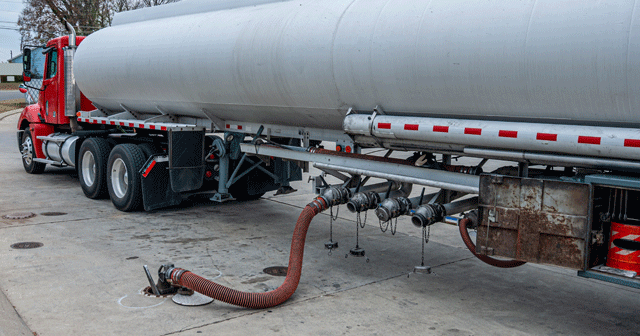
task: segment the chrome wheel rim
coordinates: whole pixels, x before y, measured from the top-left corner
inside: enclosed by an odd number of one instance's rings
[[[33,144],[31,138],[32,137],[27,137],[22,144],[22,152],[21,150],[22,157],[24,161],[27,165],[31,165],[33,158]]]
[[[86,186],[92,186],[95,181],[97,173],[97,168],[94,156],[90,151],[86,151],[82,157],[82,163],[81,167],[83,180]]]
[[[111,171],[111,183],[113,191],[116,197],[123,198],[126,194],[128,190],[128,174],[126,166],[124,162],[121,158],[117,158],[113,163]]]

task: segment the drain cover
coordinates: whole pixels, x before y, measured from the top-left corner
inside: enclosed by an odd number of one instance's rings
[[[281,266],[271,266],[273,267],[268,267],[263,270],[264,273],[275,276],[286,276],[287,274],[287,267]]]
[[[18,242],[20,243],[15,243],[9,246],[12,248],[17,249],[29,249],[38,248],[43,246],[43,243],[37,242]]]
[[[196,292],[191,295],[177,294],[172,297],[172,301],[177,304],[185,306],[196,306],[205,305],[210,303],[214,301],[214,299]]]
[[[44,212],[40,214],[44,216],[60,216],[65,215],[68,213],[62,212]]]
[[[22,213],[15,213],[9,214],[2,216],[2,218],[9,219],[17,220],[18,219],[25,219],[30,218],[36,216],[36,214],[31,212],[24,212]]]

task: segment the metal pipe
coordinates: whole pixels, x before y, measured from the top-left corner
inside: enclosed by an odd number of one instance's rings
[[[527,161],[533,164],[561,165],[592,168],[615,169],[619,169],[640,170],[640,163],[636,162],[622,160],[575,156],[550,154],[534,153],[519,151],[512,151],[474,148],[465,148],[463,152],[468,155],[482,157],[489,157],[497,159],[518,161],[521,162]]]
[[[445,216],[463,212],[466,211],[477,208],[478,202],[478,196],[473,197],[445,204],[443,204],[445,211]]]
[[[314,166],[320,169],[333,169],[343,171],[352,174],[369,176],[391,180],[445,189],[475,194],[479,193],[479,179],[477,176],[465,175],[458,173],[454,173],[423,168],[419,168],[425,170],[424,176],[434,177],[436,176],[430,176],[429,172],[438,172],[442,174],[434,179],[421,178],[370,170],[369,169],[355,168],[322,163],[315,163]],[[464,179],[459,177],[464,175]],[[470,180],[474,182],[469,183]]]
[[[69,30],[69,37],[68,46],[72,48],[75,48],[76,46],[76,34],[75,30],[71,24],[67,22],[65,22],[65,25],[68,32]]]
[[[405,164],[399,164],[378,159],[369,160],[372,156],[367,155],[355,157],[341,154],[340,155],[326,153],[315,153],[292,150],[280,146],[244,144],[240,144],[242,152],[260,155],[280,157],[286,159],[314,162],[314,166],[322,170],[327,169],[335,170],[352,174],[383,178],[383,179],[428,186],[470,193],[479,193],[479,176],[413,166]],[[393,174],[386,172],[393,171]]]
[[[77,130],[77,122],[75,122],[75,117],[80,105],[80,95],[75,81],[74,72],[74,60],[76,45],[76,33],[74,28],[67,22],[65,22],[66,28],[69,32],[68,42],[68,46],[64,51],[64,74],[65,102],[64,115],[73,119],[71,123],[72,131]]]

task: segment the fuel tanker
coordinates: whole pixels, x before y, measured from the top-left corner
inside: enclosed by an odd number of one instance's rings
[[[595,2],[573,1],[450,1],[356,0],[288,1],[257,5],[249,1],[240,7],[203,12],[197,11],[202,1],[185,0],[165,7],[174,8],[194,8],[194,13],[136,21],[114,18],[114,25],[89,36],[76,54],[75,76],[81,91],[95,104],[112,111],[122,111],[121,104],[142,112],[157,113],[158,107],[171,113],[204,117],[202,109],[212,110],[221,119],[311,127],[341,129],[348,108],[370,112],[379,104],[389,115],[436,116],[596,125],[608,124],[624,127],[638,127],[640,110],[640,25],[635,1]]]
[[[47,165],[76,167],[83,192],[90,198],[110,197],[117,210],[147,210],[174,205],[194,194],[209,194],[214,202],[260,198],[266,192],[291,193],[290,181],[300,180],[311,164],[323,174],[312,178],[318,197],[304,209],[295,230],[287,280],[277,291],[257,295],[235,292],[167,264],[161,269],[159,287],[186,286],[226,302],[258,309],[281,303],[291,295],[299,282],[305,231],[316,213],[345,203],[352,212],[374,211],[382,223],[407,215],[414,225],[425,228],[461,212],[455,221],[467,246],[480,260],[498,267],[516,267],[527,261],[576,268],[582,276],[640,287],[640,209],[631,205],[640,200],[640,5],[633,1],[575,1],[305,0],[186,0],[176,3],[116,14],[112,26],[80,38],[68,24],[69,35],[48,42],[46,67],[39,103],[26,107],[18,123],[18,139],[26,172],[43,173]],[[508,161],[499,169],[484,173],[483,166],[490,160]],[[411,194],[413,184],[436,189],[432,194]],[[362,153],[368,148],[387,149],[385,156]],[[25,50],[25,75],[30,76],[30,50]],[[452,165],[452,157],[463,157],[469,165]],[[478,230],[476,242],[469,237],[468,228]],[[358,245],[348,253],[364,257]],[[371,176],[384,181],[370,184]],[[514,260],[493,259],[493,254]],[[326,248],[337,248],[331,239]]]

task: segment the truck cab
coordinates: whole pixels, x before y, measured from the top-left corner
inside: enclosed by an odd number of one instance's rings
[[[23,50],[23,72],[26,87],[39,91],[37,103],[26,106],[19,118],[17,137],[25,168],[30,173],[38,173],[43,171],[46,164],[48,159],[42,148],[42,141],[39,137],[47,136],[59,132],[69,132],[74,124],[75,113],[83,108],[90,110],[93,106],[90,101],[79,92],[73,80],[72,65],[74,47],[81,43],[84,37],[75,37],[75,43],[69,46],[69,36],[63,36],[51,40],[44,46],[40,48],[28,47]],[[41,51],[45,58],[44,70],[42,74],[38,74],[32,61],[36,59],[31,53],[35,50]],[[32,77],[41,77],[43,83],[38,87],[29,85]],[[72,101],[79,100],[79,103],[69,105],[69,96],[73,96]],[[80,99],[75,99],[76,95]]]

